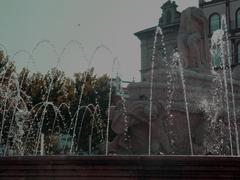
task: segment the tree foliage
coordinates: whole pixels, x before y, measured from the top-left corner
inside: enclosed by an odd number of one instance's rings
[[[8,58],[0,51],[0,91],[1,95],[0,112],[0,130],[2,134],[0,144],[5,146],[6,151],[14,147],[14,143],[18,138],[18,146],[22,146],[19,150],[23,149],[23,154],[31,154],[38,153],[39,149],[40,134],[45,133],[45,149],[47,154],[63,152],[68,151],[70,147],[67,147],[68,142],[66,141],[64,148],[59,147],[59,138],[56,142],[56,138],[67,134],[74,143],[73,152],[86,151],[91,147],[91,150],[95,149],[96,145],[104,141],[105,137],[107,120],[106,112],[108,107],[109,91],[110,90],[109,77],[105,75],[98,77],[94,74],[94,68],[82,73],[77,73],[71,78],[66,76],[64,72],[55,68],[51,69],[48,73],[44,74],[38,72],[32,73],[24,67],[20,73],[16,73],[15,63],[11,63]],[[22,130],[21,136],[15,137],[14,132]],[[18,120],[21,119],[20,125]],[[17,113],[18,118],[15,117]]]

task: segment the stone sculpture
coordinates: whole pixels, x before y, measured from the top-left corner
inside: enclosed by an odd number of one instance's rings
[[[124,122],[125,118],[121,109],[122,105],[120,102],[112,112],[112,130],[119,135],[114,139],[114,140],[109,146],[109,151],[114,153],[127,154],[148,154],[149,128],[148,124],[149,122],[149,102],[145,101],[129,101],[126,105],[127,112],[126,113],[127,118],[127,122]],[[165,111],[163,107],[159,104],[154,103],[152,113],[152,144],[151,151],[153,154],[164,153],[172,152],[169,141],[164,122]],[[128,130],[127,135],[123,133],[127,129]],[[128,140],[127,136],[130,138]]]
[[[183,11],[181,15],[181,21],[178,38],[178,51],[179,51],[184,63],[184,68],[195,68],[210,69],[210,58],[208,38],[208,23],[207,19],[204,14],[201,10],[195,7],[190,7]]]
[[[206,144],[212,143],[205,136],[212,133],[207,132],[208,128],[208,123],[214,118],[216,123],[221,115],[212,116],[211,112],[215,112],[215,105],[220,110],[216,111],[222,112],[222,122],[226,123],[224,119],[226,113],[220,108],[224,107],[223,92],[221,91],[216,95],[216,86],[214,83],[214,75],[210,73],[211,69],[211,63],[209,50],[207,20],[202,11],[197,8],[192,7],[183,11],[182,15],[178,40],[178,50],[184,66],[183,72],[185,81],[186,91],[186,98],[188,102],[184,99],[182,82],[178,67],[172,70],[176,76],[172,82],[174,85],[172,98],[174,101],[169,107],[169,86],[167,77],[169,76],[168,69],[161,67],[156,73],[156,80],[153,87],[153,99],[151,135],[151,154],[178,154],[183,155],[190,154],[190,142],[189,135],[192,139],[193,149],[193,154],[205,154],[216,151],[206,149]],[[120,101],[111,111],[112,129],[117,135],[113,141],[109,143],[109,153],[124,154],[147,154],[149,142],[149,124],[150,82],[140,82],[138,83],[133,83],[128,86],[129,98],[126,103],[126,112],[123,112],[123,106]],[[190,125],[187,122],[186,103],[189,109],[189,115]],[[229,144],[228,138],[224,138],[224,143]],[[219,103],[215,103],[214,99],[219,101]],[[227,154],[229,150],[223,150]],[[213,103],[213,107],[208,105]],[[223,106],[217,105],[222,103]],[[189,125],[191,130],[189,133]],[[102,148],[103,152],[106,149]]]
[[[126,104],[127,114],[127,122],[125,122],[124,114],[122,111],[122,104],[120,103],[115,107],[111,111],[112,129],[117,135],[113,141],[109,143],[109,153],[118,154],[137,154],[139,155],[148,154],[149,132],[149,101],[137,101],[130,101]],[[176,141],[171,144],[172,138],[171,140],[168,118],[167,112],[164,108],[160,102],[153,102],[152,119],[152,128],[151,139],[151,154],[189,154],[189,148],[188,135],[186,121],[186,116],[185,112],[181,112],[175,111],[170,113],[175,117],[172,128],[174,129]],[[204,135],[205,124],[203,122],[203,117],[196,115],[191,115],[192,122],[191,127],[193,131],[192,136],[194,140],[194,145],[195,153],[199,154],[203,152],[202,146]],[[128,130],[127,134],[124,132],[127,128]]]

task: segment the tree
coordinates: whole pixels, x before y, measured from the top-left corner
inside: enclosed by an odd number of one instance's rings
[[[98,77],[94,74],[94,69],[81,73],[76,73],[73,78],[66,77],[64,72],[54,68],[45,75],[39,72],[31,74],[29,70],[25,68],[17,75],[14,63],[10,62],[7,57],[0,51],[0,96],[1,100],[0,105],[0,131],[2,134],[0,143],[9,149],[13,148],[25,153],[33,154],[38,152],[39,148],[39,138],[41,133],[45,133],[45,147],[48,154],[53,154],[61,151],[56,144],[56,139],[62,135],[68,134],[70,138],[75,134],[74,143],[74,152],[82,151],[87,152],[91,146],[91,150],[96,149],[96,145],[104,141],[105,137],[107,120],[106,112],[108,108],[108,104],[110,85],[110,78],[106,75]]]

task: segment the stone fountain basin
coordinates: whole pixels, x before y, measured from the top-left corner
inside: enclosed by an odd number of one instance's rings
[[[91,179],[89,180],[98,179],[112,179],[116,180],[144,179],[148,180],[161,179],[240,179],[240,157],[214,156],[25,156],[23,157],[0,157],[0,179],[3,180],[43,180],[62,180]]]

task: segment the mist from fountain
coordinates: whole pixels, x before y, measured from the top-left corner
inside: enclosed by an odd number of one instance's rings
[[[232,103],[232,107],[234,123],[234,128],[236,140],[237,155],[239,156],[240,155],[239,142],[239,136],[237,123],[236,110],[235,97],[233,83],[232,69],[231,64],[232,64],[230,48],[229,41],[228,33],[228,29],[226,21],[226,17],[224,14],[222,17],[222,30],[223,30],[226,37],[226,41],[227,57],[227,61],[229,68],[229,74],[231,90]]]
[[[212,38],[211,43],[212,41],[211,49],[212,57],[218,58],[220,55],[220,64],[216,67],[214,68],[218,68],[222,69],[223,77],[223,92],[224,90],[226,108],[228,127],[228,132],[230,148],[230,153],[232,157],[233,155],[233,141],[231,123],[232,125],[231,118],[231,114],[229,113],[232,113],[234,122],[233,123],[235,135],[236,147],[237,155],[239,155],[239,138],[237,122],[236,111],[235,97],[234,90],[232,73],[232,69],[231,65],[232,63],[229,43],[228,30],[226,19],[225,15],[223,15],[221,21],[221,29],[214,32]],[[230,107],[230,101],[232,104],[232,110]],[[230,92],[229,94],[229,90],[230,88]],[[231,101],[230,99],[231,96]]]
[[[23,99],[20,94],[20,91],[22,91],[22,85],[23,84],[19,85],[17,75],[13,74],[9,78],[6,89],[6,92],[10,91],[10,85],[14,84],[16,88],[16,95],[13,100],[16,101],[12,104],[13,108],[13,111],[10,124],[10,128],[7,132],[5,126],[5,121],[7,120],[6,113],[8,113],[8,107],[7,103],[8,99],[2,104],[3,112],[1,126],[0,144],[2,144],[3,133],[8,133],[7,138],[6,146],[5,146],[3,155],[9,154],[9,146],[13,147],[15,145],[10,145],[10,137],[12,133],[13,123],[14,125],[16,121],[20,133],[16,135],[20,138],[14,140],[21,145],[21,152],[16,154],[23,155],[26,153],[26,145],[28,144],[29,138],[33,136],[32,131],[34,121],[37,121],[39,114],[40,116],[40,120],[38,123],[38,127],[37,131],[35,135],[36,141],[34,147],[34,154],[37,155],[39,151],[39,146],[41,138],[42,130],[43,126],[47,123],[45,115],[50,107],[55,113],[53,121],[53,125],[51,129],[51,136],[53,135],[56,123],[58,121],[60,116],[60,121],[64,122],[64,118],[61,114],[61,108],[65,106],[69,112],[69,106],[66,104],[62,104],[58,107],[49,101],[49,96],[52,89],[53,77],[50,77],[50,84],[48,88],[46,100],[36,105],[30,110],[26,109],[22,110],[18,108],[20,102],[21,104]],[[96,98],[96,106],[90,104],[93,108],[95,112],[90,112],[88,107],[81,105],[82,97],[84,91],[86,80],[88,73],[85,73],[83,85],[81,91],[77,110],[73,116],[70,112],[71,120],[72,118],[68,132],[68,136],[70,135],[70,131],[72,130],[71,143],[70,154],[74,154],[74,147],[78,147],[74,144],[78,143],[75,141],[76,135],[76,128],[77,128],[79,112],[84,108],[89,111],[93,119],[92,120],[92,126],[89,138],[92,139],[93,133],[93,128],[97,120],[96,118],[101,118],[99,114],[100,108]],[[69,42],[63,49],[59,54],[54,45],[48,40],[44,40],[38,42],[31,52],[24,50],[20,50],[12,55],[13,59],[17,59],[17,56],[21,54],[26,54],[31,61],[35,60],[34,59],[34,55],[38,50],[42,46],[46,45],[52,49],[57,58],[57,65],[55,66],[56,70],[59,66],[63,56],[67,49],[71,44],[77,45],[82,52],[84,51],[84,49],[80,42],[74,40]],[[112,56],[110,49],[103,45],[99,45],[95,50],[90,59],[88,66],[89,70],[95,55],[99,50],[104,49]],[[29,128],[24,130],[26,134],[26,138],[22,139],[23,128],[22,130],[23,123],[29,123]],[[80,129],[78,139],[80,138],[82,125],[85,117],[81,117]],[[28,114],[23,121],[20,117],[20,114]],[[113,66],[117,63],[117,58],[113,58]],[[7,69],[0,72],[3,73],[3,80],[7,70]],[[110,120],[108,116],[108,127],[109,129]],[[111,99],[111,89],[108,97]],[[89,149],[91,154],[91,144],[89,144]],[[108,129],[107,131],[106,137],[108,140]],[[109,101],[109,107],[111,107],[111,101]],[[33,119],[27,119],[33,115]],[[111,82],[114,75],[112,73]],[[34,111],[38,108],[37,112]],[[84,57],[86,57],[84,52]],[[114,68],[112,66],[113,72]],[[86,114],[86,111],[83,113]]]

